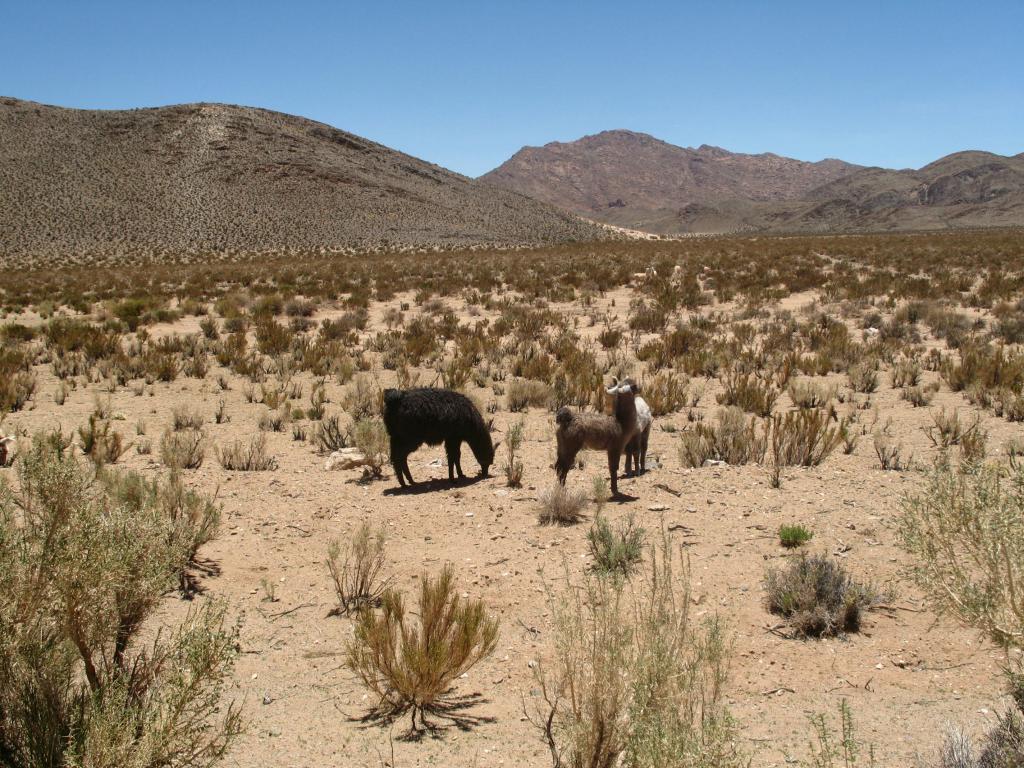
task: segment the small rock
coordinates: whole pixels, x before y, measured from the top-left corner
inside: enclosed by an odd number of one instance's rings
[[[653,504],[648,506],[648,510],[657,512],[662,511],[666,511],[670,508],[664,504]]]

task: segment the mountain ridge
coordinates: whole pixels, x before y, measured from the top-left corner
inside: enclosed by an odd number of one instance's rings
[[[960,227],[1024,225],[1024,153],[1009,157],[978,150],[957,151],[917,169],[892,169],[856,165],[834,158],[806,162],[768,152],[757,154],[735,153],[709,144],[682,148],[644,133],[619,128],[588,135],[571,142],[552,142],[539,147],[524,147],[503,164],[478,178],[494,185],[515,190],[597,221],[660,234],[750,232],[882,231]]]

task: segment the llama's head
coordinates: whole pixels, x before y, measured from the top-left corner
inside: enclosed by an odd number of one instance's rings
[[[612,385],[606,389],[606,393],[610,396],[612,413],[620,422],[636,418],[634,384],[629,378],[620,382],[617,377],[613,377]]]
[[[473,452],[476,459],[481,468],[481,477],[489,477],[489,468],[493,465],[496,452],[501,442],[493,442],[491,434],[494,430],[494,423],[492,418],[485,423],[486,430],[486,434],[479,436],[470,442],[470,447]]]

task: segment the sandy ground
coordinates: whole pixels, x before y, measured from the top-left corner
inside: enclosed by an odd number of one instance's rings
[[[211,446],[251,436],[265,406],[245,403],[242,382],[212,362],[207,380],[180,379],[139,397],[125,389],[109,395],[119,431],[133,440],[140,419],[155,449],[152,457],[126,453],[123,466],[160,473],[158,439],[176,405],[192,404],[207,416],[208,450],[203,468],[185,473],[188,484],[218,494],[225,511],[221,535],[200,553],[217,571],[203,578],[204,599],[225,599],[242,622],[241,647],[229,695],[243,702],[248,729],[226,761],[228,766],[550,766],[547,748],[524,714],[537,693],[531,663],[549,655],[552,629],[544,579],[558,592],[563,562],[575,576],[588,566],[587,523],[565,528],[538,526],[536,494],[554,480],[552,414],[534,408],[525,417],[525,486],[508,490],[497,465],[493,477],[452,487],[438,481],[415,493],[400,494],[390,469],[383,480],[361,484],[358,471],[327,471],[310,444],[293,441],[289,432],[268,434],[269,451],[281,462],[276,472],[232,473],[220,469]],[[893,539],[900,496],[921,486],[921,473],[882,471],[868,434],[849,456],[836,451],[820,468],[785,470],[781,489],[770,489],[763,466],[681,469],[676,447],[679,438],[661,427],[687,423],[683,413],[655,421],[650,452],[660,466],[619,486],[636,500],[610,504],[606,512],[614,522],[632,512],[649,530],[666,524],[691,558],[695,617],[717,614],[725,619],[736,645],[728,696],[755,766],[783,766],[806,758],[812,734],[807,716],[824,710],[835,718],[841,698],[849,699],[861,739],[874,744],[879,766],[911,766],[918,755],[934,756],[947,723],[962,723],[974,735],[988,729],[1005,705],[999,669],[1003,652],[949,620],[937,619],[901,572],[907,560]],[[365,519],[387,528],[389,569],[398,588],[413,589],[421,573],[436,573],[447,560],[455,565],[462,592],[485,601],[502,622],[498,650],[459,681],[458,693],[479,693],[478,724],[466,731],[451,729],[416,742],[400,741],[405,722],[388,729],[359,722],[372,701],[342,665],[351,620],[328,616],[335,599],[324,560],[329,540],[344,539]],[[776,531],[781,523],[802,523],[815,533],[809,550],[836,553],[854,575],[895,591],[889,608],[868,614],[861,633],[822,641],[788,640],[772,631],[779,621],[764,609],[764,569],[791,555],[779,546]],[[38,367],[39,388],[33,410],[12,415],[4,428],[78,427],[92,411],[99,386],[79,387],[60,408],[52,400],[56,382],[48,367]],[[919,465],[927,465],[936,453],[921,428],[930,423],[929,410],[900,402],[885,375],[873,402]],[[416,480],[447,479],[443,450],[423,448],[410,458]],[[606,470],[602,454],[586,454],[586,468],[569,474],[569,484],[590,491],[592,478]],[[987,415],[990,456],[1022,427]],[[969,408],[963,398],[943,388],[931,406]],[[328,413],[338,413],[343,388],[335,381],[328,383]],[[169,619],[184,612],[188,604],[170,595],[161,610]],[[711,418],[716,408],[713,381],[697,410]],[[231,422],[212,424],[213,409],[223,396]],[[502,410],[495,415],[499,433],[522,416]],[[214,381],[220,373],[229,377],[232,389],[221,394]],[[477,466],[464,446],[464,469],[473,475]],[[627,292],[617,298],[614,312],[625,313]],[[312,379],[303,377],[305,406]],[[273,585],[275,601],[268,601],[265,583]]]

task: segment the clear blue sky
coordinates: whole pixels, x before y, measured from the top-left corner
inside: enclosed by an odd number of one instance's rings
[[[1024,1],[836,2],[667,2],[448,2],[444,0],[335,2],[95,1],[0,0],[0,94],[65,106],[111,109],[209,100],[260,106],[314,118],[470,175],[486,172],[523,146],[570,140],[609,128],[630,128],[688,147],[706,143],[744,152],[770,151],[809,160],[831,157],[892,167],[917,167],[952,151],[970,148],[1012,154],[1024,151]]]

